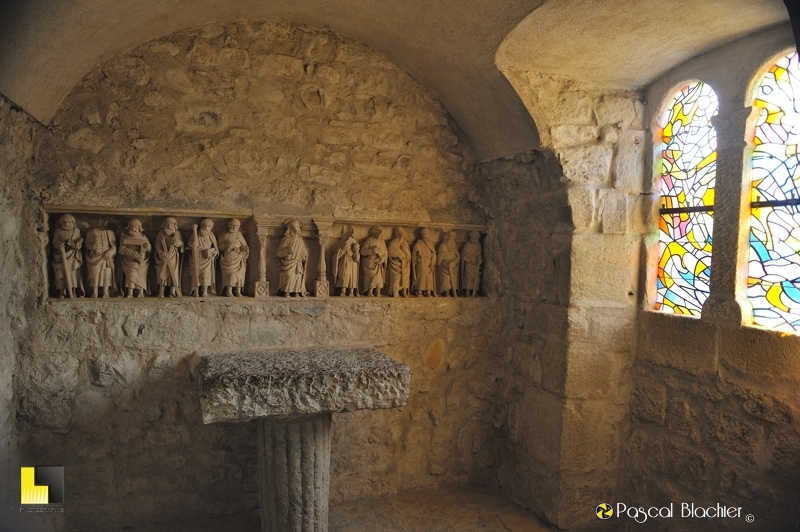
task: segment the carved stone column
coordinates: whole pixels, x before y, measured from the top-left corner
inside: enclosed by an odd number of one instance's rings
[[[260,299],[264,299],[269,297],[269,283],[266,278],[267,260],[267,243],[268,239],[267,234],[269,226],[263,223],[257,223],[257,233],[259,244],[258,278],[255,283],[254,297]]]
[[[258,455],[263,532],[327,532],[330,476],[331,426],[332,414],[328,412],[310,416],[279,418],[267,418],[260,421],[258,427]]]
[[[717,134],[717,160],[712,258],[711,265],[711,292],[702,309],[702,321],[735,328],[751,320],[752,308],[746,298],[747,262],[749,225],[746,214],[749,207],[749,173],[744,169],[749,160],[744,153],[746,128],[753,108],[749,107],[726,111],[723,106],[717,116],[711,119]]]
[[[314,218],[314,224],[316,225],[319,251],[318,270],[318,277],[315,283],[315,296],[325,298],[330,295],[330,285],[327,276],[326,246],[328,239],[328,232],[333,224],[333,220],[323,220]]]

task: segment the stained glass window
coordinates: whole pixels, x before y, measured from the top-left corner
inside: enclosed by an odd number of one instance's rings
[[[782,58],[770,68],[760,84],[754,105],[761,110],[753,136],[751,207],[750,253],[747,294],[753,306],[754,322],[759,325],[780,329],[800,331],[800,170],[798,166],[798,145],[800,141],[800,100],[796,97],[800,88],[800,67],[798,63],[798,54],[794,52]]]
[[[698,316],[709,293],[713,224],[714,190],[716,170],[716,133],[710,119],[717,114],[718,102],[715,93],[707,84],[696,82],[685,86],[673,96],[668,107],[659,118],[661,133],[660,155],[656,162],[656,170],[659,174],[661,202],[659,226],[660,241],[655,309],[673,313]]]

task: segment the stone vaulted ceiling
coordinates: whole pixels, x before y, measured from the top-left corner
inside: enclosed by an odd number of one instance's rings
[[[48,123],[71,88],[93,67],[144,42],[181,29],[211,22],[237,19],[286,21],[326,28],[374,47],[426,85],[438,96],[473,143],[481,160],[510,155],[538,146],[536,127],[516,94],[496,65],[567,76],[605,88],[638,89],[684,60],[743,35],[788,19],[782,0],[539,0],[293,0],[6,0],[0,4],[0,92],[42,122]],[[684,13],[674,24],[664,17],[669,12]]]

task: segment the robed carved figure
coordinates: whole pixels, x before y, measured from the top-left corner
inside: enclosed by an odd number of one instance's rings
[[[189,239],[188,246],[191,251],[190,258],[190,270],[193,274],[192,295],[200,297],[216,292],[216,272],[215,265],[216,259],[219,255],[219,248],[216,237],[213,233],[213,221],[207,218],[202,220],[198,231],[197,226],[193,224],[193,233]]]
[[[97,298],[101,288],[103,298],[109,297],[112,287],[116,292],[116,282],[114,272],[114,258],[117,253],[117,246],[115,234],[111,229],[96,227],[87,231],[84,248],[87,268],[87,283],[90,290],[88,295],[93,298]]]
[[[285,233],[278,246],[277,255],[280,260],[279,292],[284,296],[301,297],[308,295],[305,288],[305,277],[308,258],[308,250],[301,235],[302,221],[298,219],[291,219],[284,222]]]
[[[480,287],[480,272],[483,260],[482,255],[482,247],[480,241],[480,234],[477,230],[470,233],[470,240],[463,245],[461,252],[461,286],[463,295],[476,296]]]
[[[165,294],[174,297],[181,297],[181,269],[184,244],[178,228],[177,220],[172,217],[166,217],[162,223],[162,228],[157,235],[155,249],[155,256],[157,279],[159,289],[158,296],[163,298]]]
[[[363,262],[363,286],[365,294],[372,297],[378,296],[385,283],[386,264],[388,256],[387,246],[382,238],[383,231],[382,227],[375,225],[370,228],[368,237],[361,247],[361,254]]]
[[[129,298],[134,296],[141,297],[148,293],[147,278],[150,261],[151,244],[143,232],[143,227],[141,221],[137,219],[132,219],[128,222],[126,231],[120,239],[119,253],[122,257],[121,266],[123,277],[123,286],[125,290],[125,296]]]
[[[249,256],[249,246],[240,230],[241,222],[237,219],[229,219],[228,224],[228,231],[219,237],[219,246],[222,253],[221,264],[223,284],[223,295],[230,296],[242,296],[245,280],[247,260]]]
[[[446,233],[444,240],[439,246],[437,252],[437,275],[438,279],[439,293],[445,296],[450,296],[457,297],[458,286],[458,273],[460,264],[460,253],[456,241],[457,233],[452,230]]]
[[[333,267],[333,273],[335,285],[339,290],[339,295],[346,296],[358,296],[358,268],[360,253],[360,247],[353,235],[353,227],[348,225],[343,228],[343,232],[339,247],[334,258]]]
[[[55,285],[59,297],[78,297],[77,289],[84,293],[82,277],[79,272],[83,262],[81,250],[83,245],[83,239],[79,230],[76,226],[76,219],[70,214],[64,214],[58,221],[59,227],[55,229],[52,245],[54,277]]]
[[[412,250],[412,263],[413,283],[415,295],[428,297],[436,295],[435,288],[435,270],[437,262],[435,244],[430,230],[424,227],[420,232],[422,238],[416,242]]]
[[[396,227],[394,231],[394,237],[389,243],[387,249],[388,258],[387,269],[387,284],[388,294],[394,297],[402,296],[406,297],[410,295],[411,250],[408,243],[404,238],[404,230],[400,227]]]

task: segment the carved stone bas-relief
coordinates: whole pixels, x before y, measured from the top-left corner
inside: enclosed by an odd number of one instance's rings
[[[125,296],[129,298],[134,296],[143,297],[149,293],[148,286],[148,273],[152,248],[151,244],[143,232],[143,227],[140,220],[134,218],[129,221],[125,232],[120,239],[119,253],[122,257],[121,263],[122,267],[123,281],[122,285],[125,291]]]
[[[58,222],[59,227],[55,231],[52,243],[53,258],[52,263],[54,272],[55,286],[59,296],[73,298],[84,292],[82,277],[80,273],[83,260],[81,250],[84,242],[80,231],[76,226],[76,221],[74,216],[70,214],[63,214]]]
[[[219,247],[216,237],[212,231],[213,227],[213,221],[207,217],[201,221],[199,231],[196,223],[192,225],[193,232],[189,239],[188,246],[190,252],[189,261],[192,274],[192,295],[199,297],[215,292],[216,278],[216,260],[219,255]]]
[[[420,231],[421,239],[414,244],[412,252],[412,261],[413,287],[415,295],[419,296],[430,297],[436,295],[435,278],[435,270],[437,261],[434,236],[430,229],[423,227]]]
[[[280,261],[280,276],[279,293],[285,297],[304,297],[308,296],[305,285],[306,270],[308,259],[308,249],[300,233],[304,223],[296,217],[284,222],[285,232],[278,248],[277,255]]]
[[[456,241],[457,233],[452,230],[445,233],[444,241],[439,246],[437,252],[437,270],[438,290],[441,295],[457,297],[458,287],[458,275],[460,263],[460,254]]]
[[[372,297],[377,297],[384,286],[385,282],[386,264],[388,256],[387,246],[382,238],[383,231],[382,227],[375,225],[369,229],[369,236],[365,241],[361,248],[362,265],[363,273],[363,288],[365,295]]]
[[[247,262],[249,255],[249,246],[240,230],[241,222],[237,219],[229,219],[228,224],[228,231],[219,237],[219,248],[222,254],[221,263],[223,295],[242,297],[245,282]]]
[[[163,222],[161,231],[157,234],[155,250],[155,260],[157,273],[158,297],[170,296],[175,297],[181,297],[181,279],[182,259],[184,244],[178,228],[177,220],[172,217],[166,217]]]
[[[480,280],[481,268],[483,263],[482,248],[480,241],[480,232],[476,231],[471,231],[469,241],[463,245],[461,252],[461,284],[462,294],[466,296],[477,296],[480,288]]]
[[[387,249],[387,283],[388,295],[395,297],[401,296],[406,297],[410,297],[411,250],[408,243],[404,237],[405,231],[400,227],[394,228],[394,237],[389,243]]]
[[[358,280],[359,268],[360,246],[353,235],[354,231],[352,226],[346,225],[343,230],[343,234],[333,262],[333,273],[335,286],[338,290],[340,296],[358,296]]]
[[[380,224],[331,218],[267,216],[244,218],[185,212],[132,216],[114,210],[108,213],[86,209],[76,214],[57,211],[48,218],[53,227],[47,253],[52,296],[103,298],[179,297],[184,293],[210,300],[218,294],[229,297],[243,297],[248,286],[252,286],[249,296],[261,299],[276,295],[299,298],[310,297],[308,283],[312,278],[313,297],[325,298],[329,295],[383,297],[479,295],[482,263],[482,232],[473,225],[445,225],[446,231],[419,227],[419,240],[412,242],[419,225],[395,223],[391,239]],[[336,243],[329,251],[326,246],[335,239]]]

